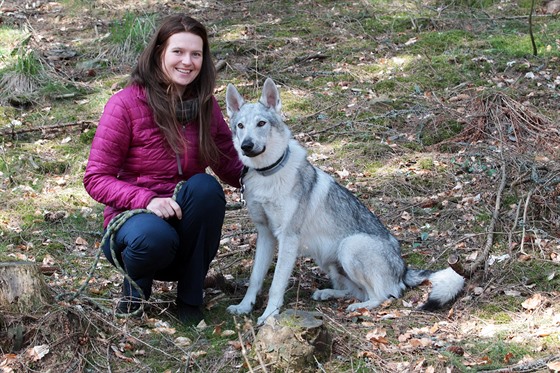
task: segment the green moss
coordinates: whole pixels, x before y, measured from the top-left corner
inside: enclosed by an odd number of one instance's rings
[[[447,55],[451,55],[458,54],[457,51],[463,51],[467,49],[472,41],[475,40],[475,36],[471,33],[463,30],[447,30],[449,31],[431,32],[424,32],[418,35],[418,41],[414,43],[408,48],[411,53],[418,53],[423,54],[429,51],[430,56]]]
[[[368,162],[364,164],[364,170],[373,175],[374,175],[380,170],[384,167],[384,163],[380,161],[375,161],[371,162]]]
[[[509,343],[502,341],[482,341],[474,345],[470,350],[471,356],[485,357],[490,364],[485,365],[485,369],[504,367],[504,360],[515,362],[521,360],[524,356],[533,354],[533,352],[531,348],[525,344]]]
[[[385,79],[379,81],[374,84],[374,90],[379,94],[389,94],[393,93],[397,86],[397,81],[393,79]]]
[[[532,260],[525,262],[514,262],[511,269],[520,283],[524,283],[528,285],[534,285],[534,290],[546,292],[551,291],[557,291],[560,287],[560,276],[557,275],[558,267],[555,263],[548,261]]]
[[[506,324],[511,322],[512,318],[510,313],[504,310],[504,306],[513,308],[518,309],[519,305],[513,305],[506,303],[510,300],[501,299],[499,304],[485,304],[481,305],[476,315],[482,319],[491,321],[497,324]]]
[[[406,254],[405,258],[407,265],[417,268],[423,268],[427,265],[427,260],[426,256],[420,253],[416,252],[413,251]]]
[[[420,158],[417,163],[420,169],[425,170],[434,170],[435,168],[435,166],[433,158]]]

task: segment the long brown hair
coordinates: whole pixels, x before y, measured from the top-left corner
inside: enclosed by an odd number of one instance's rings
[[[130,84],[139,84],[145,88],[148,102],[153,111],[155,121],[161,130],[169,146],[174,152],[179,154],[184,152],[187,145],[181,131],[181,124],[175,115],[177,105],[180,100],[194,99],[198,101],[198,107],[196,121],[199,127],[199,149],[201,158],[211,165],[218,161],[218,151],[210,133],[210,126],[212,118],[213,106],[212,96],[215,88],[216,72],[210,51],[207,32],[206,28],[198,21],[189,16],[181,14],[176,14],[164,18],[161,24],[140,56],[130,78]],[[203,42],[203,60],[200,73],[194,81],[188,85],[182,97],[178,98],[174,86],[169,80],[163,70],[162,57],[169,38],[173,35],[182,32],[187,32],[199,36]]]

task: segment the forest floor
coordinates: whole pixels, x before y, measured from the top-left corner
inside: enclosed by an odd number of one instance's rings
[[[431,313],[417,311],[430,286],[418,287],[374,310],[345,311],[351,300],[317,302],[311,299],[313,290],[328,286],[328,279],[310,259],[299,258],[286,295],[285,308],[319,311],[333,338],[332,356],[309,369],[318,372],[543,372],[560,370],[560,25],[560,20],[539,6],[532,17],[536,56],[529,35],[529,2],[418,2],[352,1],[154,1],[62,0],[58,2],[0,0],[0,261],[37,261],[53,294],[53,302],[27,313],[0,312],[0,372],[218,372],[273,371],[251,356],[257,318],[264,309],[267,287],[252,315],[234,318],[225,311],[228,305],[239,302],[245,292],[254,253],[256,234],[245,209],[239,209],[240,191],[224,185],[229,205],[220,250],[210,270],[205,299],[205,323],[196,328],[182,327],[172,315],[174,283],[158,282],[144,315],[134,320],[113,317],[123,276],[99,255],[102,207],[88,196],[81,183],[94,128],[107,99],[125,84],[128,73],[158,17],[173,12],[187,12],[207,24],[220,77],[216,94],[224,109],[225,86],[233,82],[248,100],[256,100],[266,76],[274,79],[280,89],[285,117],[295,137],[308,149],[311,162],[332,175],[376,213],[401,243],[404,258],[413,266],[436,270],[447,266],[447,259],[456,254],[467,275],[465,291],[448,310]]]

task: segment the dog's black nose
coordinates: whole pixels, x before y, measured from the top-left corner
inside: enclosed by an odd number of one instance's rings
[[[250,153],[252,150],[254,146],[254,144],[253,142],[249,140],[245,140],[241,145],[241,149],[246,153]]]

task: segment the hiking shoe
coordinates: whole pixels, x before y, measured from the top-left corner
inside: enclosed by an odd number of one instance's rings
[[[196,326],[204,319],[204,315],[199,306],[188,305],[178,301],[177,304],[177,317],[181,323],[187,326]]]
[[[140,298],[130,297],[125,296],[119,300],[117,307],[117,313],[123,315],[128,316],[132,316],[136,315],[140,313],[140,309],[142,305],[142,301]]]

